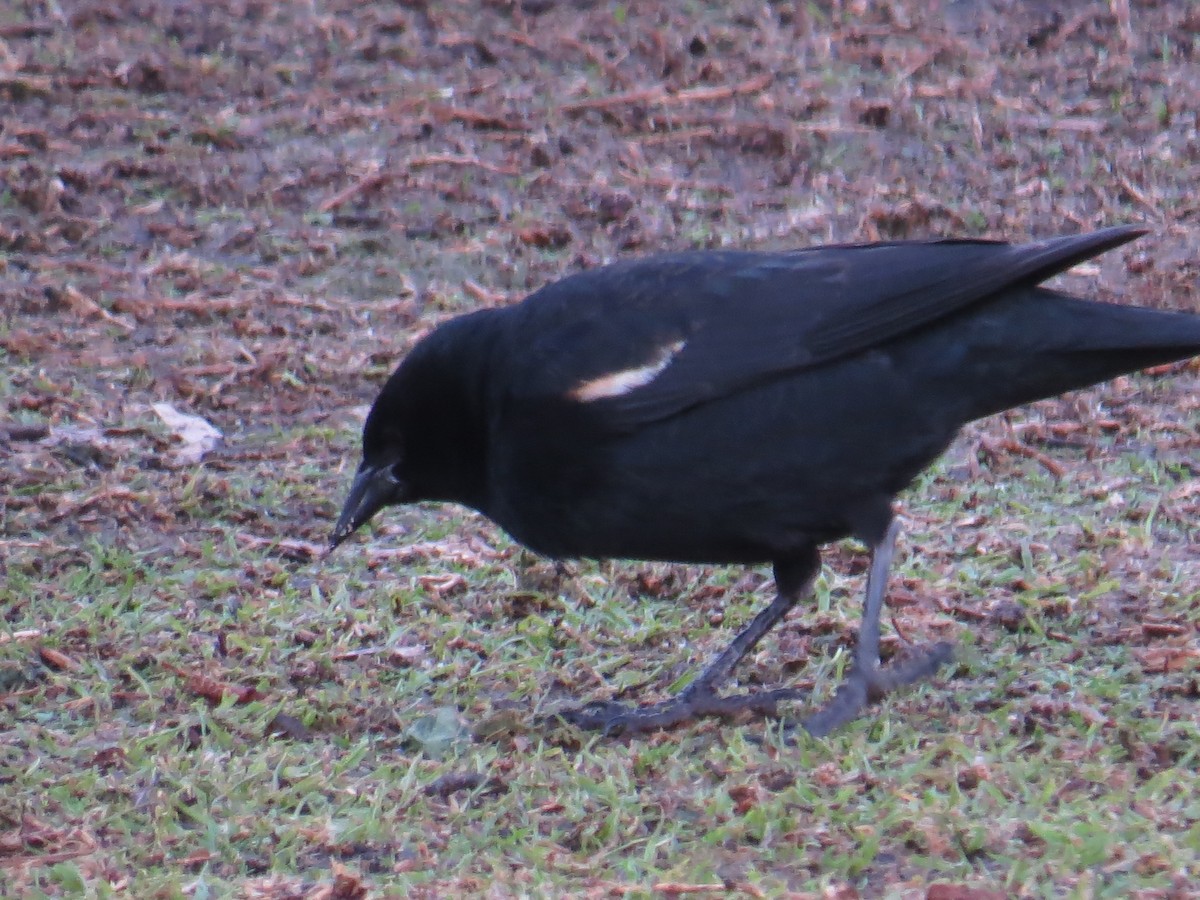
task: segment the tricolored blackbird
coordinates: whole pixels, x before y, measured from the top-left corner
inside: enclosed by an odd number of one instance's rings
[[[750,711],[771,714],[790,689],[721,697],[716,690],[744,655],[800,600],[819,568],[819,545],[853,535],[871,548],[872,560],[853,667],[831,702],[802,723],[819,735],[856,716],[867,701],[932,673],[952,656],[950,644],[939,644],[884,668],[879,661],[880,616],[894,540],[893,497],[944,450],[962,424],[1024,403],[1200,353],[1200,316],[1089,301],[1037,286],[1056,273],[1145,233],[1129,225],[1021,245],[975,240],[936,240],[829,246],[785,252],[684,252],[613,264],[564,278],[508,308],[481,310],[443,323],[417,344],[382,388],[364,424],[361,462],[331,539],[334,547],[386,505],[432,500],[456,502],[482,512],[524,545],[550,557],[610,557],[718,564],[770,562],[778,595],[689,686],[671,700],[638,708],[600,701],[561,715],[573,724],[616,732],[665,728],[698,716]]]

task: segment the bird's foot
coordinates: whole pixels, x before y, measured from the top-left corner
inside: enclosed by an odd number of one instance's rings
[[[551,716],[581,729],[602,731],[605,735],[643,733],[668,729],[704,717],[734,718],[745,714],[770,718],[778,717],[778,702],[803,696],[801,691],[787,688],[721,697],[710,686],[694,684],[675,697],[662,702],[640,706],[611,701],[596,701],[577,708],[560,711]]]
[[[954,654],[953,643],[940,642],[910,654],[898,662],[886,667],[876,665],[866,667],[856,664],[846,677],[829,703],[800,723],[812,736],[822,737],[857,717],[867,704],[878,700],[899,688],[932,676],[940,666],[951,661]]]

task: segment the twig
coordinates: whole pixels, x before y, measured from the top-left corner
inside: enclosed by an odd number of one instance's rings
[[[987,613],[949,602],[943,599],[936,594],[932,594],[931,599],[941,612],[957,616],[976,621],[983,621],[989,618]],[[892,621],[894,627],[896,623],[894,617]]]
[[[903,643],[909,646],[913,646],[914,642],[910,639],[908,635],[901,627],[894,613],[890,613],[890,618],[892,626]]]
[[[715,127],[704,127],[688,128],[654,132],[636,135],[633,139],[643,144],[654,145],[665,143],[686,142],[698,138],[715,139],[718,133]]]
[[[732,188],[724,184],[683,180],[678,180],[663,176],[644,176],[618,169],[617,174],[622,178],[633,183],[650,187],[711,192],[721,196],[733,196]]]
[[[40,637],[45,633],[40,629],[26,629],[13,632],[10,634],[4,633],[0,633],[0,645],[12,641],[14,642],[35,639]]]
[[[390,650],[390,646],[373,646],[335,653],[330,656],[334,661],[348,661],[363,657],[382,654]]]
[[[1122,174],[1116,173],[1117,181],[1120,186],[1135,200],[1147,210],[1157,217],[1161,219],[1162,212],[1143,191],[1130,181],[1129,178]]]
[[[13,24],[7,24],[0,26],[0,39],[29,39],[34,37],[54,35],[56,26],[48,22],[42,21],[40,22],[28,22]]]
[[[262,548],[279,552],[287,558],[299,561],[306,561],[327,556],[328,545],[295,539],[282,539],[263,537],[245,532],[238,532],[237,539],[256,548]]]
[[[774,78],[770,73],[764,73],[737,84],[685,89],[674,93],[663,87],[643,89],[602,97],[590,98],[561,105],[560,110],[566,112],[575,112],[593,109],[603,109],[639,103],[666,105],[674,105],[727,99],[743,94],[755,93],[767,87]]]
[[[357,195],[380,188],[395,176],[390,172],[375,171],[361,178],[357,181],[323,201],[318,207],[319,211],[323,213],[331,211]]]
[[[1135,41],[1131,17],[1131,13],[1129,0],[1110,0],[1112,11],[1117,20],[1119,30],[1121,35],[1125,53],[1132,53]]]
[[[1065,469],[1062,465],[1045,454],[1012,438],[1005,438],[996,443],[986,440],[980,441],[979,448],[985,453],[992,457],[999,457],[999,451],[1005,451],[1034,460],[1040,464],[1056,478],[1064,477]]]
[[[779,132],[789,137],[794,133],[839,134],[844,133],[869,133],[877,130],[867,126],[832,121],[816,122],[800,122],[778,117],[767,119],[698,112],[673,111],[654,116],[655,127],[659,129],[694,127],[707,127],[737,133],[757,134],[770,131]]]
[[[501,304],[507,301],[507,297],[505,294],[488,290],[473,280],[467,279],[463,281],[463,291],[478,302],[492,306]]]
[[[653,891],[657,893],[661,892],[670,895],[674,895],[698,893],[727,893],[727,889],[724,883],[694,883],[672,882],[659,882],[653,885]]]
[[[143,500],[143,495],[128,489],[114,487],[100,490],[80,500],[70,500],[60,505],[47,521],[54,523],[60,521],[65,518],[77,515],[99,504],[111,501],[139,502]]]
[[[508,118],[494,113],[487,113],[467,108],[450,106],[436,106],[432,108],[433,117],[442,122],[454,121],[481,128],[508,131],[528,131],[528,123],[517,117]]]
[[[515,175],[519,174],[517,169],[490,163],[473,156],[445,154],[432,154],[408,159],[402,167],[413,169],[436,165],[473,166],[498,174],[507,175]]]
[[[1047,54],[1053,54],[1060,50],[1071,37],[1082,28],[1084,24],[1095,18],[1097,14],[1094,8],[1088,7],[1079,12],[1065,23],[1042,45],[1041,52]],[[1114,8],[1117,0],[1113,0]]]
[[[135,330],[136,325],[124,317],[113,314],[104,308],[94,300],[84,294],[72,285],[68,284],[61,289],[61,294],[75,311],[84,317],[95,316],[128,332]]]

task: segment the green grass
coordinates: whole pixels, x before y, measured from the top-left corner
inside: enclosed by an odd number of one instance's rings
[[[944,879],[1040,896],[1126,896],[1200,878],[1195,666],[1155,675],[1139,659],[1140,638],[1118,635],[1108,617],[1127,572],[1107,573],[1098,553],[1131,546],[1150,569],[1138,604],[1162,619],[1196,624],[1196,574],[1166,553],[1190,534],[1158,514],[1173,479],[1168,469],[1127,454],[1105,461],[1104,478],[1137,477],[1131,512],[1111,520],[1077,483],[1054,483],[1027,460],[997,483],[967,482],[968,505],[991,527],[948,530],[964,500],[952,466],[922,480],[907,503],[929,524],[912,523],[894,581],[913,594],[896,613],[920,637],[963,637],[962,659],[950,676],[889,700],[828,740],[781,734],[774,726],[709,724],[633,740],[588,736],[535,723],[533,713],[646,682],[642,696],[662,695],[763,605],[770,583],[751,591],[740,570],[580,563],[563,575],[473,519],[430,508],[404,514],[405,535],[385,518],[383,544],[357,540],[327,561],[290,562],[267,542],[248,545],[237,537],[248,515],[312,502],[309,472],[266,483],[255,470],[175,472],[162,482],[188,526],[174,549],[138,550],[96,536],[71,549],[68,563],[52,562],[42,548],[10,550],[0,606],[9,611],[0,642],[0,672],[7,722],[0,748],[1,816],[10,835],[43,835],[23,849],[65,856],[53,865],[19,866],[17,883],[28,896],[104,892],[106,872],[120,872],[136,896],[241,890],[255,878],[328,878],[336,863],[388,891],[471,891],[493,882],[538,895],[617,886],[648,897],[659,883],[729,884],[768,894],[849,884],[871,893]],[[806,676],[827,696],[857,618],[862,576],[826,572],[823,605],[801,608],[741,669],[742,680],[779,679],[778,648],[813,630]],[[978,610],[1011,596],[1029,616],[1015,631],[939,613],[927,598]],[[1071,520],[1092,549],[1064,554],[1045,541]],[[425,792],[442,777],[480,775],[446,796]],[[386,562],[379,551],[407,544],[436,555]],[[74,498],[82,486],[73,478],[45,495]],[[283,445],[318,439],[299,431],[277,436]],[[278,715],[300,723],[280,737]]]

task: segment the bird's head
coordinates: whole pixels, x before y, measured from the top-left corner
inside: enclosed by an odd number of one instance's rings
[[[384,507],[404,502],[407,498],[406,486],[399,474],[400,462],[369,462],[365,458],[358,468],[336,525],[330,536],[330,550],[334,549]]]
[[[478,313],[447,322],[417,344],[389,379],[374,402],[364,425],[361,461],[330,539],[332,550],[386,506],[423,501],[450,501],[481,509],[485,466],[480,366],[487,355],[476,345],[490,335]]]
[[[419,472],[413,472],[413,446],[405,437],[420,427],[421,421],[413,412],[412,398],[422,393],[409,375],[412,364],[406,360],[389,379],[373,403],[364,423],[362,434],[362,456],[337,522],[330,536],[330,551],[334,549],[385,507],[416,500],[414,480],[419,480]]]
[[[380,404],[378,400],[368,417],[363,434],[363,455],[338,520],[330,536],[330,550],[334,549],[384,507],[412,500],[411,491],[404,473],[405,462],[402,442],[399,433],[381,426]]]

